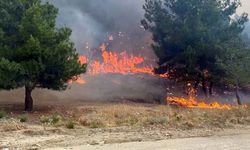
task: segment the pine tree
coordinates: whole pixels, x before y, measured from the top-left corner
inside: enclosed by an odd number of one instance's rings
[[[210,93],[215,82],[218,83],[225,74],[225,70],[217,65],[218,58],[223,58],[225,53],[228,52],[228,48],[240,49],[244,48],[242,37],[242,33],[244,29],[244,24],[248,21],[248,16],[245,12],[240,16],[236,15],[236,10],[241,4],[239,0],[235,0],[231,1],[227,0],[147,0],[144,6],[145,14],[145,18],[142,22],[142,25],[153,34],[153,48],[159,59],[159,68],[155,68],[157,73],[162,73],[169,72],[170,78],[179,81],[193,83],[194,87],[202,83],[205,94],[206,92],[206,88],[210,86]]]
[[[237,101],[239,105],[242,105],[242,103],[239,92],[240,88],[246,86],[250,84],[250,50],[248,49],[231,49],[229,48],[225,54],[223,58],[218,59],[217,64],[218,62],[218,66],[222,68],[225,72],[226,73],[223,77],[223,82],[226,84],[232,85],[235,89],[235,93]]]
[[[78,59],[78,54],[77,54],[73,44],[70,39],[71,31],[69,28],[56,28],[56,18],[59,10],[49,3],[42,3],[41,0],[1,0],[0,3],[0,89],[8,90],[25,87],[25,111],[33,111],[33,106],[32,91],[36,88],[45,88],[55,90],[64,90],[67,88],[69,80],[75,80],[77,76],[85,72],[86,68],[86,65],[81,65]]]

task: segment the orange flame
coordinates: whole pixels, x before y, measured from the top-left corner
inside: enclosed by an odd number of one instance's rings
[[[97,60],[89,61],[87,57],[83,55],[79,56],[79,63],[84,64],[88,63],[88,67],[87,74],[91,75],[106,74],[113,73],[125,75],[128,74],[147,74],[153,76],[157,76],[154,74],[154,70],[153,66],[149,66],[145,65],[145,58],[143,57],[130,55],[125,51],[119,53],[113,52],[108,52],[107,50],[107,46],[104,42],[100,47],[101,52],[102,52],[101,56],[102,56],[101,60]],[[85,80],[80,77],[78,77],[76,83],[82,84],[86,84]],[[158,76],[162,78],[167,78],[169,74],[165,74],[163,75]],[[112,36],[109,38],[113,38]]]
[[[95,75],[105,73],[103,74],[114,73],[123,74],[123,75],[132,73],[134,74],[138,74],[142,73],[144,74],[155,75],[152,70],[154,70],[152,66],[143,66],[144,61],[145,63],[145,58],[137,56],[130,55],[125,52],[127,51],[124,51],[120,53],[113,52],[109,52],[108,53],[106,44],[102,44],[100,47],[102,54],[102,61],[96,60],[93,61],[89,64],[88,73],[92,75]],[[87,62],[87,58],[85,56],[81,56],[79,61],[82,63],[86,63]]]
[[[86,56],[81,55],[80,57],[79,55],[79,62],[82,64],[87,64],[88,60]]]
[[[231,105],[225,104],[221,104],[217,102],[209,103],[205,103],[203,99],[202,102],[199,102],[196,97],[197,92],[198,91],[193,88],[191,83],[188,83],[187,86],[188,87],[187,90],[189,98],[187,99],[186,99],[182,97],[178,97],[170,96],[172,97],[167,97],[167,101],[169,104],[182,106],[183,107],[193,108],[210,109],[226,109],[230,110],[232,107]]]
[[[79,84],[86,84],[86,81],[80,76],[74,77],[76,79],[73,81],[74,80],[71,80],[67,83],[72,84],[74,82],[75,82]],[[86,56],[79,56],[79,62],[82,64],[87,64],[88,60]]]
[[[184,107],[193,108],[210,109],[226,109],[230,110],[232,107],[232,105],[226,104],[221,104],[217,102],[209,103],[202,102],[198,102],[198,100],[194,98],[188,99],[183,98],[179,97],[168,97],[167,100],[168,103],[172,105],[178,105]]]
[[[79,84],[86,84],[86,81],[82,78],[80,77],[76,79],[78,80],[74,81]]]

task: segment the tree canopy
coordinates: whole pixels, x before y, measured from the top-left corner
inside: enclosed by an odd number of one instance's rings
[[[241,53],[246,46],[242,38],[242,34],[245,24],[248,20],[248,15],[244,13],[240,15],[236,15],[236,10],[241,4],[239,0],[187,0],[147,0],[144,6],[145,14],[145,19],[141,21],[146,30],[152,31],[154,43],[152,45],[155,52],[159,59],[159,63],[160,67],[156,69],[156,73],[162,73],[169,72],[171,78],[180,81],[197,82],[195,83],[203,82],[204,86],[207,81],[211,82],[220,81],[222,77],[226,77],[228,70],[221,66],[218,61],[225,58],[225,54],[237,52]]]
[[[49,3],[42,3],[41,0],[1,0],[0,3],[0,89],[7,89],[7,90],[25,87],[26,91],[25,106],[25,111],[32,111],[33,101],[31,95],[32,90],[36,88],[45,88],[55,90],[64,90],[67,88],[69,80],[74,80],[79,75],[86,71],[86,65],[81,65],[77,54],[73,44],[70,39],[71,31],[69,28],[56,28],[56,18],[59,10]]]

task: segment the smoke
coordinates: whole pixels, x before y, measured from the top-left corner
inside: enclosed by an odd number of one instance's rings
[[[154,57],[153,51],[150,47],[151,41],[152,43],[150,34],[141,27],[140,21],[143,17],[145,11],[141,8],[146,0],[48,0],[59,8],[59,15],[57,21],[58,27],[66,26],[71,28],[73,32],[71,37],[74,42],[79,53],[84,54],[88,54],[88,46],[92,49],[99,47],[99,45],[107,40],[110,35],[114,36],[114,40],[111,44],[111,48],[117,50],[125,50],[134,54],[143,54],[147,57]],[[58,99],[71,99],[96,100],[113,100],[122,98],[127,99],[145,99],[150,100],[163,98],[165,95],[164,89],[159,80],[154,78],[142,79],[132,76],[106,75],[91,77],[87,79],[87,85],[80,86],[72,85],[71,89],[63,93],[57,93]]]
[[[120,101],[129,100],[141,102],[155,102],[163,99],[165,95],[165,91],[161,84],[160,85],[160,80],[153,77],[141,77],[128,75],[109,74],[105,75],[101,75],[92,77],[86,77],[87,84],[83,85],[73,85],[67,92],[61,93],[57,95],[61,99],[65,99],[65,97],[77,99],[81,98],[82,100],[99,101]],[[74,95],[73,97],[70,95]]]
[[[93,48],[98,47],[100,43],[104,42],[108,36],[112,35],[115,39],[119,38],[119,42],[114,43],[112,46],[113,49],[118,49],[135,50],[144,49],[144,47],[149,46],[149,43],[144,42],[150,40],[149,36],[144,36],[148,34],[148,33],[144,31],[140,24],[140,21],[143,17],[144,11],[142,7],[144,0],[70,0],[48,0],[52,3],[59,8],[59,16],[57,21],[59,26],[65,26],[69,27],[73,30],[72,39],[75,42],[78,52],[82,53],[86,52],[86,46]]]
[[[151,44],[151,35],[141,26],[140,22],[144,15],[144,11],[142,7],[145,1],[146,0],[46,0],[58,7],[59,9],[59,15],[57,19],[57,25],[60,27],[68,27],[72,29],[72,36],[71,38],[75,44],[77,50],[80,54],[89,55],[89,50],[93,52],[97,48],[104,42],[109,42],[109,50],[122,51],[126,50],[127,53],[131,53],[135,55],[142,55],[147,58],[155,58],[154,54],[150,46]],[[72,85],[68,91],[61,93],[53,93],[60,99],[103,100],[135,99],[152,101],[164,97],[165,92],[157,78],[149,77],[151,78],[138,78],[138,76],[132,75],[125,76],[109,74],[110,75],[99,75],[94,77],[86,75],[83,79],[87,80],[87,84],[83,85]],[[112,41],[107,41],[110,36],[114,37]],[[145,62],[148,63],[153,64],[151,60],[149,59],[150,62]],[[94,54],[92,57],[99,57]]]

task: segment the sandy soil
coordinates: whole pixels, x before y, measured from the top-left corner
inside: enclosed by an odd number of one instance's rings
[[[250,148],[250,130],[246,131],[243,132],[245,133],[222,136],[202,137],[191,138],[175,139],[164,140],[160,141],[138,142],[134,142],[117,144],[97,145],[99,146],[87,145],[86,145],[63,148],[51,148],[45,150],[63,150],[67,149],[80,150],[86,149],[87,150],[118,150],[116,149],[123,150],[154,150],[152,149],[159,150],[202,150],[249,150]]]
[[[240,130],[236,129],[219,130],[206,130],[208,131],[200,130],[181,131],[175,130],[176,131],[168,130],[148,130],[124,128],[100,129],[87,129],[79,128],[75,130],[68,130],[57,128],[49,128],[45,129],[38,126],[31,126],[27,129],[18,131],[1,133],[0,138],[1,147],[16,148],[33,150],[37,149],[56,150],[67,149],[80,150],[84,149],[93,150],[99,149],[108,150],[117,150],[118,148],[121,150],[146,150],[157,149],[162,150],[167,148],[169,150],[198,150],[202,149],[207,150],[219,150],[223,149],[232,150],[246,150],[250,148],[250,127],[240,127]]]

